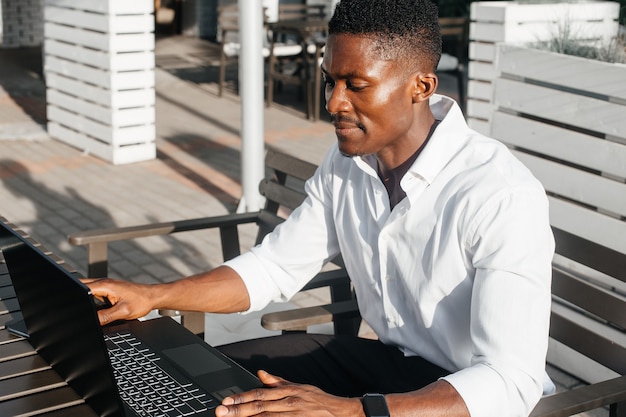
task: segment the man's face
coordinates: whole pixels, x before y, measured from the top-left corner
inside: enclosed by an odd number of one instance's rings
[[[390,153],[406,153],[412,147],[410,136],[416,122],[413,103],[414,85],[413,77],[395,61],[385,61],[374,51],[374,40],[365,37],[343,34],[329,36],[322,64],[325,86],[326,108],[330,114],[336,130],[339,149],[344,155],[350,156],[374,154],[389,157]]]

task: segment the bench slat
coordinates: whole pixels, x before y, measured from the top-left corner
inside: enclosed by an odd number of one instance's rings
[[[564,164],[537,157],[523,152],[513,151],[516,157],[527,166],[540,181],[547,191],[587,205],[596,207],[626,217],[626,184],[615,180],[568,166]]]
[[[492,135],[509,145],[530,151],[591,169],[603,172],[617,177],[626,178],[626,146],[618,142],[614,142],[560,127],[526,119],[500,111],[495,111],[492,122]]]
[[[299,159],[295,157],[270,148],[267,152],[265,160],[266,166],[277,171],[279,171],[289,176],[303,180],[309,179],[314,173],[317,168],[315,164]]]
[[[584,309],[592,314],[619,326],[626,329],[626,300],[614,292],[598,287],[592,283],[575,277],[563,271],[555,269],[553,273],[552,290],[553,294]]]
[[[626,401],[626,376],[622,376],[617,378],[545,397],[537,405],[530,415],[530,417],[565,417],[612,404]]]
[[[550,212],[550,222],[552,226],[583,238],[609,248],[620,253],[626,253],[626,222],[622,220],[597,212],[576,204],[555,197],[549,196]],[[624,272],[615,276],[623,280]]]
[[[301,204],[307,196],[304,193],[290,189],[274,181],[265,179],[262,182],[259,187],[261,194],[273,202],[291,209],[295,208]]]
[[[556,253],[608,275],[621,281],[626,283],[626,254],[616,251],[605,246],[594,243],[581,237],[555,227],[552,228],[555,237],[556,245]]]
[[[626,334],[622,331],[601,324],[601,323],[560,304],[558,301],[553,301],[550,329],[550,336],[610,369],[622,375],[626,374]]]

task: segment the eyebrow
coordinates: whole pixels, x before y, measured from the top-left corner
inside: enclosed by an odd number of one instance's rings
[[[340,78],[348,79],[351,78],[368,79],[368,77],[362,74],[357,73],[357,72],[352,71],[346,74],[341,74]],[[321,70],[324,76],[329,74],[322,64],[321,66]]]

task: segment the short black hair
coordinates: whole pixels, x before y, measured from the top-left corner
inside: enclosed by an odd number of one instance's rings
[[[329,35],[338,34],[348,34],[367,37],[374,40],[377,44],[377,52],[381,54],[382,59],[401,60],[410,64],[411,69],[434,71],[440,59],[442,44],[437,7],[431,0],[341,0],[336,6],[332,17],[329,23]]]

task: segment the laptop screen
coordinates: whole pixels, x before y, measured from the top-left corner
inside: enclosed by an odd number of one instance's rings
[[[75,276],[60,266],[40,250],[17,234],[2,222],[0,222],[0,244],[13,284],[30,337],[30,342],[37,351],[100,416],[122,415],[122,406],[110,365],[103,336],[89,289]]]

